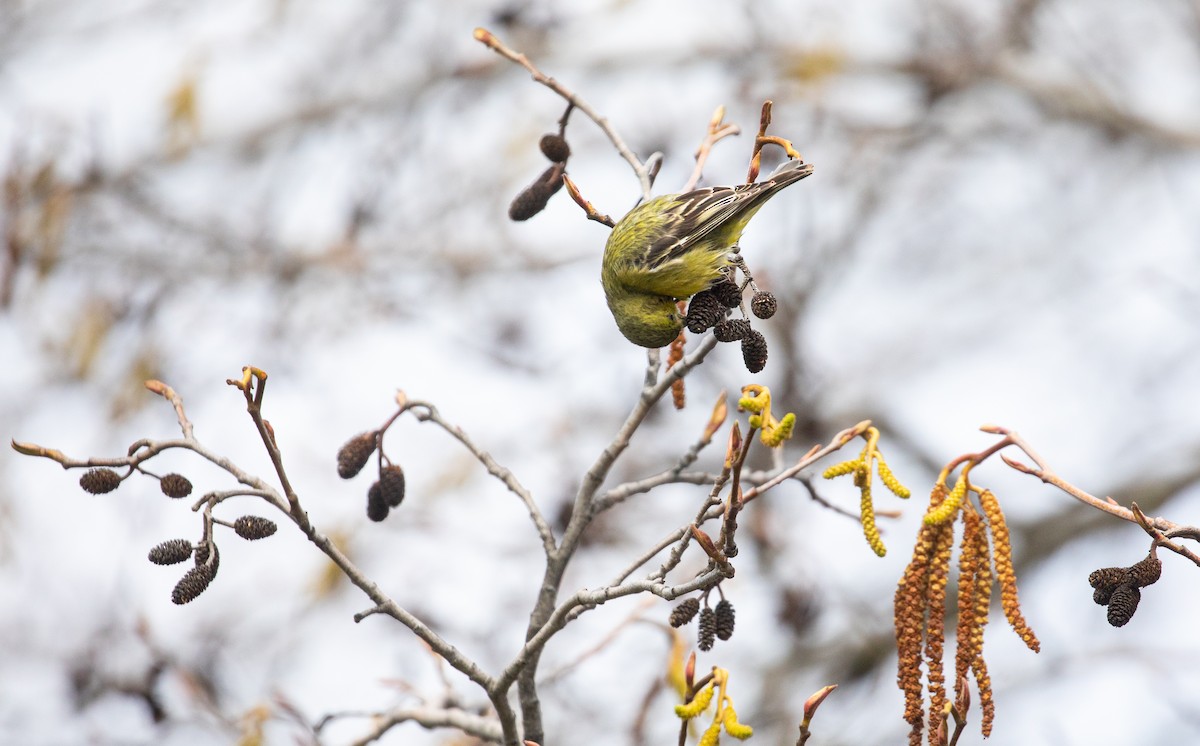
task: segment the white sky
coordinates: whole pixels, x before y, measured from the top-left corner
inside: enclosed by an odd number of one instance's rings
[[[0,315],[0,430],[77,456],[118,454],[139,437],[174,437],[171,409],[136,387],[135,357],[182,392],[201,440],[261,475],[268,471],[237,393],[223,383],[249,362],[271,372],[267,410],[313,521],[339,534],[382,586],[494,671],[518,648],[540,572],[534,534],[520,504],[432,426],[403,421],[387,440],[410,479],[407,503],[383,525],[368,524],[361,510],[368,477],[341,483],[332,467],[339,444],[386,419],[395,388],[434,403],[521,478],[553,516],[635,399],[645,358],[615,333],[596,278],[605,234],[561,194],[530,223],[508,223],[507,202],[545,166],[534,144],[562,113],[561,101],[470,39],[473,26],[491,24],[497,3],[126,2],[31,4],[0,9],[0,168],[55,161],[57,178],[75,185],[94,164],[109,181],[78,202],[51,273],[21,264],[14,303]],[[892,467],[921,499],[938,464],[992,442],[976,428],[989,421],[1019,429],[1064,477],[1099,495],[1194,469],[1200,257],[1200,162],[1195,149],[1120,137],[1051,117],[1004,85],[983,84],[925,107],[919,86],[885,67],[949,40],[919,38],[933,23],[924,4],[827,3],[597,2],[528,10],[528,25],[499,33],[603,111],[640,155],[665,150],[660,192],[683,182],[712,108],[723,103],[746,133],[719,145],[705,171],[711,183],[741,180],[762,98],[777,100],[772,132],[792,138],[818,172],[764,208],[741,245],[785,311],[762,325],[773,354],[762,376],[748,376],[734,347],[719,348],[690,382],[690,409],[658,412],[615,477],[634,477],[669,465],[699,432],[714,396],[753,380],[803,395],[825,438],[864,417],[879,417]],[[323,563],[293,528],[256,545],[223,538],[221,576],[199,601],[179,609],[168,600],[178,572],[146,563],[145,552],[164,538],[197,536],[199,519],[145,479],[93,498],[51,463],[2,453],[0,471],[0,741],[29,744],[229,743],[230,735],[177,676],[163,681],[164,702],[186,724],[156,731],[139,702],[114,695],[75,710],[66,671],[96,645],[95,669],[135,676],[148,655],[132,630],[143,619],[155,644],[185,664],[213,663],[232,718],[281,692],[309,718],[408,702],[397,680],[434,695],[440,685],[429,658],[406,632],[378,618],[352,624],[367,601],[346,587],[319,604],[310,595]],[[1092,568],[1136,561],[1147,543],[1136,528],[1119,527],[1068,545],[1025,575],[1021,598],[1044,652],[1032,657],[995,617],[987,632],[1000,744],[1177,743],[1196,737],[1194,602],[1187,563],[1173,556],[1127,629],[1109,628],[1085,581]],[[799,486],[786,487],[763,509],[778,555],[749,552],[725,589],[738,606],[738,634],[700,661],[730,667],[738,709],[764,742],[792,743],[800,704],[836,667],[818,656],[850,636],[883,631],[921,506],[884,525],[890,555],[875,559],[855,523],[816,507]],[[1044,2],[1025,63],[1044,80],[1091,86],[1127,111],[1181,132],[1200,133],[1200,24],[1169,2],[1130,4]],[[638,624],[544,697],[553,742],[621,741],[667,650],[661,631]],[[604,526],[620,540],[588,550],[563,590],[603,583],[635,550],[688,520],[703,492],[676,487],[617,508]],[[821,709],[822,743],[898,743],[904,731],[892,668],[835,694]],[[570,174],[599,209],[617,216],[636,199],[636,183],[593,126],[574,115]],[[998,492],[1014,525],[1060,514],[1068,498],[990,463],[975,476]],[[197,80],[201,141],[181,159],[166,158],[164,99],[186,75]],[[784,645],[774,617],[780,579],[811,584],[824,611],[808,640]],[[630,599],[587,614],[547,650],[546,671],[573,659],[639,607]],[[86,377],[72,375],[86,319],[113,313]],[[187,472],[201,492],[230,482],[179,452],[150,466]],[[807,84],[794,71],[815,50],[845,60],[841,72]],[[371,213],[351,258],[332,250],[359,202]],[[672,738],[678,725],[662,697],[646,726],[653,742]],[[449,733],[398,727],[384,743],[446,743]],[[1162,510],[1185,524],[1200,508],[1194,488]],[[821,494],[848,509],[858,502],[849,484],[831,484]],[[350,742],[363,724],[352,719],[327,731],[330,743]],[[789,722],[755,722],[753,713],[786,703]],[[993,25],[986,12],[957,8],[962,24]],[[286,742],[292,727],[273,719],[270,742]],[[669,606],[659,601],[646,617],[663,621]]]

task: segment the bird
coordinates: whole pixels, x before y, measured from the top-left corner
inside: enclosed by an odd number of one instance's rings
[[[672,343],[685,323],[676,305],[721,279],[736,257],[737,245],[745,226],[766,201],[786,187],[814,173],[812,164],[792,158],[761,182],[732,186],[709,187],[683,193],[662,195],[637,205],[614,225],[604,251],[601,280],[609,308],[620,332],[632,343],[647,348],[658,348]]]

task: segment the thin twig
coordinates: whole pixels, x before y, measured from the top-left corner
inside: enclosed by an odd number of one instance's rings
[[[397,707],[382,713],[344,713],[339,717],[370,717],[374,721],[369,732],[351,743],[355,746],[365,746],[379,739],[393,727],[404,722],[415,722],[430,730],[437,728],[453,728],[486,741],[499,743],[503,741],[503,732],[499,724],[495,719],[478,715],[453,708],[443,708],[417,705]]]
[[[264,445],[280,483],[289,507],[289,513],[300,528],[307,533],[311,528],[306,512],[301,507],[298,495],[292,486],[283,463],[282,453],[278,446],[272,429],[262,414],[262,404],[265,394],[265,386],[268,376],[266,372],[251,366],[244,366],[242,379],[230,379],[226,382],[241,390],[246,401],[247,409]]]
[[[701,507],[694,521],[671,532],[624,568],[610,584],[615,585],[622,582],[665,549],[674,545],[671,555],[652,577],[660,579],[678,565],[691,538],[690,529],[724,514],[718,496],[729,476],[728,472],[718,475],[693,472],[673,476],[670,471],[619,486],[604,494],[605,507],[610,507],[606,501],[617,502],[661,484],[670,483],[713,484],[714,487],[705,503]],[[839,433],[825,446],[815,445],[791,467],[777,472],[742,474],[742,480],[757,485],[743,492],[743,503],[748,502],[772,487],[794,476],[812,463],[850,443],[870,426],[870,421],[864,421]]]
[[[683,583],[672,585],[650,578],[628,582],[620,585],[603,587],[592,590],[584,589],[575,593],[558,606],[533,637],[528,640],[522,649],[496,680],[497,689],[504,689],[521,674],[529,661],[535,659],[545,645],[553,636],[581,613],[615,599],[642,593],[651,593],[669,602],[697,590],[710,588],[725,577],[719,570],[713,569]]]
[[[646,598],[626,618],[616,625],[597,643],[571,660],[545,676],[540,682],[544,685],[562,678],[578,667],[587,660],[603,651],[609,646],[624,632],[626,628],[637,622],[646,622],[642,615],[657,601],[653,598]]]
[[[711,484],[715,475],[707,472],[678,472],[673,468],[633,481],[623,483],[606,491],[594,501],[594,509],[598,514],[624,502],[633,496],[646,493],[659,486],[670,484]]]
[[[819,505],[833,512],[851,519],[857,522],[861,520],[861,513],[848,510],[830,502],[820,494],[808,476],[804,475],[796,478],[807,490],[811,499]],[[884,511],[876,509],[875,513],[876,517],[882,516],[892,518],[900,517],[901,513],[897,511]]]
[[[740,134],[740,127],[731,123],[724,123],[725,107],[720,105],[715,111],[709,123],[707,132],[705,137],[695,154],[695,164],[692,174],[682,188],[681,192],[688,192],[694,190],[702,177],[704,167],[714,145],[722,139]]]
[[[527,627],[525,647],[498,678],[493,694],[500,698],[513,683],[517,682],[519,703],[524,716],[525,736],[539,740],[543,737],[540,704],[535,675],[537,662],[546,640],[575,616],[570,610],[591,608],[604,601],[581,603],[564,610],[558,603],[558,593],[567,567],[586,529],[595,517],[594,502],[599,489],[616,461],[628,446],[632,437],[650,411],[675,381],[683,377],[713,350],[717,342],[710,337],[706,339],[689,355],[661,376],[658,350],[647,350],[643,389],[636,404],[612,440],[585,474],[574,500],[570,519],[555,550],[548,556],[538,596]],[[628,592],[642,592],[640,587]]]
[[[564,173],[562,178],[569,195],[584,211],[587,218],[594,221],[599,222],[611,228],[615,225],[614,221],[609,215],[601,213],[597,210],[591,202],[584,198],[578,187],[568,175]]]
[[[534,81],[549,88],[590,119],[603,131],[619,154],[629,163],[641,185],[643,198],[649,198],[660,155],[655,153],[644,163],[632,152],[606,118],[600,114],[578,95],[560,83],[555,79],[544,74],[529,60],[527,56],[504,45],[492,32],[481,27],[474,30],[474,38],[497,53],[527,70]]]
[[[657,350],[649,350],[645,378],[645,385],[639,399],[612,441],[588,470],[576,496],[571,519],[561,541],[558,552],[560,557],[570,557],[583,531],[595,515],[596,508],[595,501],[598,490],[615,462],[628,446],[632,437],[652,408],[669,389],[674,380],[682,378],[704,359],[716,346],[716,340],[710,336],[704,339],[698,348],[660,377]]]
[[[766,481],[748,490],[743,493],[743,502],[747,503],[757,498],[772,488],[785,481],[792,478],[801,471],[825,456],[835,452],[862,435],[871,425],[871,420],[864,420],[855,425],[840,432],[827,444],[823,446],[815,446],[790,467],[780,472]]]
[[[371,611],[385,614],[405,625],[451,666],[491,694],[493,679],[473,661],[436,633],[418,618],[398,605],[388,596],[326,536],[316,530],[301,507],[300,500],[291,487],[272,430],[262,415],[263,389],[266,373],[247,366],[240,379],[228,381],[242,391],[250,414],[285,491],[282,495],[266,481],[243,470],[230,460],[211,451],[190,434],[182,439],[159,441],[145,439],[134,443],[126,457],[102,459],[73,459],[58,451],[14,441],[13,447],[22,453],[54,460],[65,468],[96,466],[126,466],[132,469],[165,450],[179,448],[191,451],[226,472],[249,489],[209,493],[197,503],[196,508],[204,510],[206,541],[211,534],[211,508],[221,500],[237,494],[255,495],[267,501],[292,520],[312,543],[330,559],[352,583],[361,589],[376,606]],[[508,701],[501,697],[492,699],[503,731],[516,737],[516,718]],[[183,427],[186,420],[181,399],[173,390],[164,385],[148,387],[172,403]]]
[[[461,428],[446,421],[435,406],[429,402],[412,400],[407,402],[405,406],[420,422],[430,422],[435,424],[457,440],[482,464],[489,474],[503,483],[508,489],[520,499],[525,506],[540,538],[545,552],[549,553],[554,551],[555,545],[552,529],[534,500],[532,495],[509,469],[499,464],[489,453],[478,446]]]
[[[1161,538],[1160,544],[1200,566],[1200,556],[1166,538],[1165,533],[1195,531],[1199,530],[1179,525],[1162,517],[1150,518],[1143,515],[1139,521],[1140,511],[1123,507],[1111,498],[1099,498],[1077,487],[1058,476],[1025,440],[1014,431],[997,425],[981,426],[982,431],[1003,436],[1002,440],[980,454],[972,455],[971,460],[975,463],[1009,445],[1017,447],[1035,463],[1037,467],[1031,467],[1000,453],[1002,460],[1013,469],[1035,477],[1055,487],[1083,503],[1108,514],[1141,526],[1157,540]]]
[[[233,490],[213,491],[204,494],[192,507],[193,513],[208,505],[216,505],[229,498],[241,496],[257,497],[266,500],[286,512],[286,508],[282,503],[276,504],[277,494],[271,491],[256,489],[231,489]]]
[[[165,398],[173,406],[183,435],[185,439],[191,439],[193,435],[193,426],[185,413],[181,397],[169,386],[161,381],[151,379],[144,382],[145,388]]]
[[[1163,546],[1192,561],[1200,567],[1200,556],[1180,545],[1172,541],[1161,531],[1152,525],[1150,521],[1140,509],[1136,502],[1130,504],[1138,524],[1155,540],[1156,545]],[[1189,533],[1195,532],[1193,528]]]

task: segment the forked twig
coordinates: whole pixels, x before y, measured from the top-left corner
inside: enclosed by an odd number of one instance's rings
[[[552,77],[545,75],[525,55],[506,46],[490,31],[481,27],[474,30],[474,38],[503,57],[521,66],[529,72],[534,81],[550,89],[590,119],[603,131],[619,154],[629,163],[641,185],[643,198],[650,197],[654,177],[661,161],[661,155],[656,153],[643,162],[632,152],[606,117],[602,116],[577,94]]]
[[[704,166],[714,145],[722,139],[740,134],[740,127],[735,124],[723,122],[725,111],[725,106],[718,106],[709,122],[706,135],[695,154],[695,165],[690,177],[681,189],[682,192],[689,192],[696,188],[702,176]]]

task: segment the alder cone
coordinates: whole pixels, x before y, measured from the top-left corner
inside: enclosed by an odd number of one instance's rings
[[[277,532],[277,525],[272,521],[263,517],[252,515],[245,515],[236,519],[234,523],[234,531],[242,538],[248,540],[257,540],[269,537]]]
[[[698,598],[688,598],[676,606],[671,613],[669,620],[670,625],[675,628],[679,628],[692,620],[698,612],[700,607]]]
[[[728,640],[732,635],[735,625],[735,611],[731,602],[726,599],[723,599],[716,604],[714,611],[714,626],[716,637],[721,640]]]
[[[555,133],[544,134],[539,142],[539,148],[544,156],[549,160],[556,163],[565,163],[568,159],[571,153],[570,147],[566,140],[562,135]]]
[[[764,336],[758,331],[752,329],[742,338],[741,345],[744,363],[749,373],[757,373],[762,371],[765,367],[768,355],[767,344]]]
[[[707,651],[711,650],[714,644],[716,633],[716,624],[715,613],[712,608],[706,607],[700,611],[698,625],[698,646],[701,651]]]
[[[79,483],[82,489],[92,494],[104,494],[115,490],[119,485],[121,481],[119,474],[110,468],[94,468],[84,473],[80,478]]]
[[[148,554],[148,558],[153,564],[166,565],[176,564],[185,561],[191,557],[193,549],[192,545],[187,539],[173,539],[162,542],[151,549]]]
[[[773,294],[768,291],[760,291],[753,296],[751,303],[751,309],[753,314],[760,319],[770,319],[776,312],[778,305],[776,298]]]
[[[186,497],[191,494],[193,487],[192,483],[187,478],[180,474],[176,473],[170,473],[161,477],[160,484],[160,489],[163,494],[171,498],[176,499]]]
[[[1134,584],[1140,588],[1146,586],[1153,584],[1161,578],[1162,562],[1156,557],[1151,555],[1141,560],[1133,565],[1129,569],[1129,574]]]
[[[337,456],[337,467],[339,476],[343,479],[350,479],[357,475],[366,464],[376,447],[376,433],[372,432],[359,434],[348,441],[339,449]]]
[[[206,590],[211,583],[215,574],[211,566],[207,565],[197,565],[189,570],[177,584],[172,592],[172,602],[178,605],[189,603]]]
[[[405,477],[402,469],[399,465],[393,464],[386,467],[381,471],[379,483],[383,500],[389,507],[394,508],[399,506],[405,497]]]
[[[1113,591],[1108,607],[1107,619],[1110,625],[1117,627],[1121,627],[1128,623],[1136,611],[1141,597],[1140,590],[1131,584],[1123,584]]]

